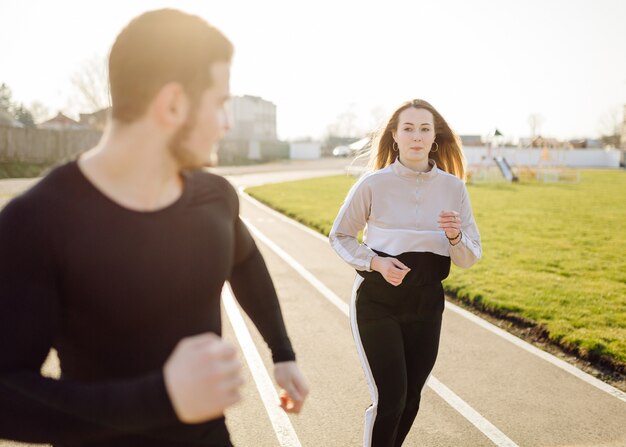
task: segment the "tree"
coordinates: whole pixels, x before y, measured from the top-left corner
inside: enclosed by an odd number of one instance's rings
[[[370,110],[370,121],[369,123],[370,131],[376,131],[382,127],[386,124],[385,120],[387,119],[387,114],[386,109],[379,105]]]
[[[623,124],[623,120],[621,112],[621,109],[617,104],[608,110],[600,119],[600,129],[601,139],[604,145],[616,148],[620,147],[620,142]]]
[[[71,81],[77,92],[78,96],[78,104],[75,105],[84,111],[95,112],[107,108],[111,106],[110,93],[108,78],[107,59],[98,56],[94,56],[89,59],[84,61],[80,69],[72,76]]]
[[[41,123],[51,118],[51,114],[48,108],[39,102],[36,101],[31,103],[30,107],[28,109],[31,114],[33,119],[35,123]]]
[[[542,115],[538,113],[534,113],[528,116],[528,122],[531,132],[531,142],[535,140],[535,138],[541,134],[541,127],[544,121],[544,119]]]
[[[16,120],[23,124],[24,126],[29,127],[33,127],[35,124],[33,117],[31,113],[24,105],[20,103],[20,104],[14,106],[13,114]]]
[[[0,108],[5,110],[14,118],[25,126],[34,126],[34,120],[32,114],[24,104],[14,102],[12,98],[12,91],[4,82],[0,86]]]
[[[10,112],[12,105],[12,93],[10,88],[3,82],[0,86],[0,109],[3,109]]]
[[[358,137],[361,133],[356,124],[357,116],[355,112],[354,113],[355,104],[350,104],[348,109],[337,116],[336,120],[327,127],[328,135],[337,137],[354,138]]]

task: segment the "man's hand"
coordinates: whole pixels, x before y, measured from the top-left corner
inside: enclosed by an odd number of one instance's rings
[[[304,378],[297,365],[294,361],[276,363],[274,369],[274,374],[276,382],[282,389],[280,393],[281,408],[288,413],[300,413],[303,404],[309,392],[308,386]]]
[[[397,259],[390,257],[375,256],[371,262],[371,269],[380,273],[388,283],[397,286],[401,284],[405,276],[411,269]]]
[[[233,345],[212,333],[208,333],[182,339],[178,344],[164,366],[164,376],[166,388],[175,411],[181,422],[188,423],[199,423],[220,417],[226,408],[242,399],[237,389],[244,383],[240,375],[241,365],[236,356],[236,350]]]

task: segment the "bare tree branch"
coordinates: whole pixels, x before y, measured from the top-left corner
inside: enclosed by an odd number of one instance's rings
[[[544,122],[544,119],[542,115],[538,113],[534,113],[528,116],[528,122],[530,129],[531,133],[530,138],[531,136],[531,141],[541,134],[541,127]]]
[[[108,78],[107,59],[99,56],[94,56],[84,62],[79,70],[72,76],[71,81],[76,90],[79,102],[79,107],[85,108],[84,112],[94,112],[111,106]]]

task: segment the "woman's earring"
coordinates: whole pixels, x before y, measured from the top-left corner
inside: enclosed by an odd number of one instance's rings
[[[397,142],[394,141],[393,146],[392,144],[392,149],[396,152],[398,152],[399,148],[398,147]]]
[[[431,152],[437,152],[439,148],[438,145],[438,143],[436,142],[433,143],[436,145],[436,149],[434,150],[431,149]]]

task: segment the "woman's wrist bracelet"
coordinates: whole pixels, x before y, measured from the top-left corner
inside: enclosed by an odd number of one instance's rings
[[[446,238],[448,239],[449,243],[453,243],[451,242],[455,241],[461,237],[462,233],[462,232],[460,229],[459,232],[454,238],[449,238],[446,233]]]

